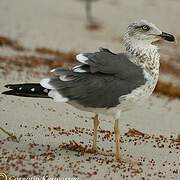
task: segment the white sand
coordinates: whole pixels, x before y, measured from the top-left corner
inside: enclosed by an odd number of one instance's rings
[[[180,100],[176,99],[169,101],[168,97],[159,97],[153,96],[141,106],[123,114],[120,122],[121,132],[122,136],[130,128],[134,128],[151,135],[155,134],[156,136],[163,135],[168,138],[164,148],[152,147],[158,144],[152,139],[148,140],[147,144],[138,139],[136,143],[142,143],[135,146],[132,142],[128,142],[130,138],[124,136],[122,146],[122,154],[124,158],[128,158],[128,154],[134,156],[130,159],[137,160],[145,156],[146,159],[142,166],[135,167],[140,173],[133,173],[125,167],[126,172],[123,171],[122,166],[114,172],[112,165],[118,166],[117,162],[107,164],[105,162],[101,164],[99,158],[105,160],[105,156],[89,154],[81,155],[73,151],[59,150],[59,145],[70,140],[74,140],[77,142],[84,142],[83,146],[92,144],[92,137],[84,132],[81,137],[77,134],[72,134],[68,136],[55,133],[54,137],[48,130],[48,127],[52,127],[59,126],[67,130],[74,129],[75,126],[89,129],[92,129],[92,120],[90,120],[93,114],[82,112],[65,104],[59,104],[47,99],[33,99],[14,97],[7,97],[0,94],[0,116],[1,126],[18,135],[22,134],[23,136],[20,143],[10,142],[5,142],[0,148],[1,153],[0,157],[1,161],[0,167],[11,167],[7,171],[10,175],[21,176],[28,173],[22,172],[22,167],[17,170],[8,164],[7,157],[13,153],[18,153],[21,149],[28,157],[23,162],[24,169],[28,170],[33,169],[38,171],[41,176],[47,174],[52,177],[58,176],[65,177],[71,177],[75,175],[81,179],[122,179],[122,175],[129,175],[125,179],[155,179],[178,179],[180,177],[179,150],[174,147],[168,147],[170,141],[168,136],[173,135],[175,138],[180,132]],[[59,0],[50,1],[46,0],[32,1],[16,0],[12,1],[8,0],[1,0],[0,5],[0,34],[12,37],[19,40],[28,47],[32,48],[42,46],[63,50],[88,51],[92,51],[101,46],[109,48],[119,52],[120,45],[117,39],[124,31],[126,26],[130,21],[143,18],[151,21],[158,25],[165,31],[171,32],[180,37],[180,23],[179,19],[180,13],[180,3],[176,1],[163,0],[145,1],[142,0],[137,2],[127,1],[118,1],[118,4],[112,4],[111,1],[99,1],[93,8],[94,15],[103,26],[102,30],[95,32],[90,32],[85,29],[85,16],[82,2],[74,0],[63,1]],[[29,150],[29,143],[39,143],[38,147],[50,145],[52,149],[58,148],[53,151],[55,155],[52,161],[35,160],[29,159],[29,155],[43,153],[44,149],[39,152],[37,148]],[[1,72],[0,92],[6,89],[2,87],[8,83],[18,82],[39,81],[39,78],[27,77],[26,73],[19,75],[16,71],[5,77]],[[112,149],[114,153],[114,141],[102,140],[104,134],[100,133],[98,145],[106,150]],[[113,131],[113,122],[107,117],[101,116],[102,121],[100,127],[103,129]],[[13,53],[10,49],[2,50],[1,55],[7,55]],[[0,132],[0,139],[3,140],[8,136]],[[87,172],[92,172],[96,172],[93,176],[88,176]],[[37,168],[33,167],[33,162],[38,162]],[[151,159],[154,159],[156,165],[152,166]],[[5,156],[3,152],[4,149],[9,151]],[[42,123],[44,127],[34,128]],[[162,171],[162,178],[156,174]],[[108,156],[107,159],[113,160],[114,157]],[[69,163],[76,164],[76,167],[71,166]],[[62,165],[63,169],[55,170]],[[17,164],[17,159],[11,161]],[[85,161],[90,157],[92,161]],[[172,45],[167,45],[164,50]],[[29,172],[29,177],[34,175]],[[17,146],[19,150],[15,150]]]

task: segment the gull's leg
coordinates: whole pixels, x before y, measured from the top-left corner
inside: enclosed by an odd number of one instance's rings
[[[120,149],[120,134],[119,123],[119,119],[116,119],[115,122],[114,126],[115,138],[115,142],[116,148],[115,157],[117,161],[119,161],[130,164],[134,166],[138,165],[138,162],[134,161],[130,159],[122,159]]]
[[[114,126],[115,138],[115,142],[116,148],[115,157],[117,161],[120,161],[121,160],[120,147],[120,135],[119,124],[119,120],[117,119],[116,118]]]
[[[100,122],[98,116],[98,115],[97,113],[93,119],[94,121],[94,131],[93,144],[92,148],[95,152],[97,149],[97,130]]]

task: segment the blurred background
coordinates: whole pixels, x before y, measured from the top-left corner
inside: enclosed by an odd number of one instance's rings
[[[126,26],[131,22],[140,19],[145,19],[157,25],[161,28],[179,36],[179,30],[180,22],[178,21],[179,13],[179,0],[139,0],[135,2],[123,0],[67,0],[69,1],[55,0],[51,1],[45,0],[39,0],[25,1],[21,0],[10,2],[7,0],[1,0],[1,14],[0,18],[1,28],[1,34],[9,36],[18,39],[23,42],[24,45],[33,46],[49,46],[53,48],[58,48],[68,50],[72,50],[73,48],[86,50],[88,44],[88,48],[97,48],[93,46],[108,46],[110,43],[114,44],[112,48],[119,50],[118,41],[112,43],[114,39],[118,40],[125,30]],[[71,41],[71,46],[67,43]],[[88,30],[95,30],[92,32]]]
[[[67,143],[73,139],[80,144],[81,151],[85,144],[91,145],[91,129],[82,130],[82,138],[78,134],[77,128],[87,128],[92,127],[91,114],[85,113],[63,104],[57,104],[49,100],[41,100],[12,97],[7,97],[0,94],[0,127],[14,133],[18,136],[22,137],[21,143],[14,143],[0,130],[1,157],[0,171],[13,175],[22,176],[26,177],[30,175],[62,175],[66,176],[97,179],[117,179],[120,177],[126,179],[142,179],[150,176],[154,179],[161,178],[167,179],[178,178],[180,165],[176,161],[178,162],[180,135],[180,87],[180,42],[176,44],[169,43],[161,41],[158,45],[160,49],[161,59],[160,77],[153,96],[140,107],[122,115],[121,125],[123,142],[122,149],[124,157],[132,157],[142,162],[142,166],[137,168],[137,171],[129,171],[126,166],[113,169],[117,164],[113,164],[108,162],[106,166],[105,157],[101,157],[103,169],[99,170],[99,156],[89,155],[85,155],[85,159],[90,158],[92,163],[89,161],[84,162],[77,149],[78,153],[67,152],[63,149],[72,150],[73,143],[66,144],[67,146],[62,146],[63,143]],[[175,35],[178,41],[180,41],[180,1],[176,0],[63,0],[0,0],[0,92],[5,90],[4,85],[8,83],[39,82],[41,78],[50,75],[49,70],[59,66],[67,66],[74,63],[76,54],[82,52],[91,52],[95,51],[100,47],[107,48],[114,52],[120,52],[124,50],[122,43],[123,34],[127,26],[130,22],[142,19],[152,22],[163,31]],[[105,138],[108,142],[104,143],[103,137],[109,132],[101,131],[99,143],[102,148],[107,149],[113,149],[113,142]],[[113,131],[113,124],[108,117],[102,116],[102,129]],[[145,133],[149,138],[145,144],[139,132]],[[151,159],[155,160],[156,164],[155,168],[150,170]],[[137,141],[137,148],[129,139]],[[72,133],[76,125],[77,134]],[[76,163],[76,168],[71,165],[70,163]],[[126,136],[126,132],[131,132],[130,136]],[[166,149],[160,150],[162,144]],[[59,156],[59,147],[63,147],[61,151]],[[136,128],[139,131],[129,131]],[[161,172],[159,177],[155,172]],[[169,166],[164,166],[164,164],[169,163]],[[59,161],[63,166],[59,167]],[[78,161],[83,161],[81,165]]]
[[[123,34],[128,24],[133,21],[143,19],[154,23],[162,30],[176,35],[178,41],[180,38],[180,33],[179,29],[180,25],[178,18],[180,15],[180,2],[176,0],[139,0],[135,2],[123,0],[67,0],[69,1],[55,0],[51,1],[47,0],[37,0],[26,1],[20,0],[16,1],[2,0],[0,2],[0,44],[4,47],[0,49],[1,58],[7,55],[10,59],[20,55],[21,59],[26,57],[30,61],[31,59],[29,55],[40,56],[48,55],[55,56],[48,59],[54,59],[58,60],[61,59],[58,54],[53,52],[58,50],[68,54],[73,52],[75,53],[86,51],[96,51],[98,47],[103,47],[108,48],[115,52],[119,52],[123,50],[122,41]],[[161,77],[165,82],[166,80],[179,82],[180,71],[179,66],[179,43],[175,46],[174,44],[161,42],[160,47],[162,65],[160,70],[169,75],[165,79],[162,73]],[[178,93],[174,96],[180,96],[180,93],[175,92],[173,93]],[[62,59],[60,63],[59,61],[56,63],[63,64]]]

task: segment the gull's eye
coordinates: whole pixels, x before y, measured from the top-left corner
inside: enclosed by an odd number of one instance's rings
[[[143,25],[142,28],[143,30],[148,31],[150,30],[150,27],[147,25]]]

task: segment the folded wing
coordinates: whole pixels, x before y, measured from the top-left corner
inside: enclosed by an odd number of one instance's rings
[[[74,101],[79,104],[85,107],[108,108],[113,107],[119,104],[119,97],[128,94],[133,90],[143,85],[146,81],[144,77],[142,68],[132,63],[125,54],[115,54],[106,49],[101,48],[99,52],[91,53],[86,53],[77,55],[77,60],[80,64],[76,66],[75,65],[72,69],[58,68],[51,71],[55,74],[52,78],[47,79],[43,79],[40,84],[44,87],[51,90],[48,95],[58,101],[63,102]]]

